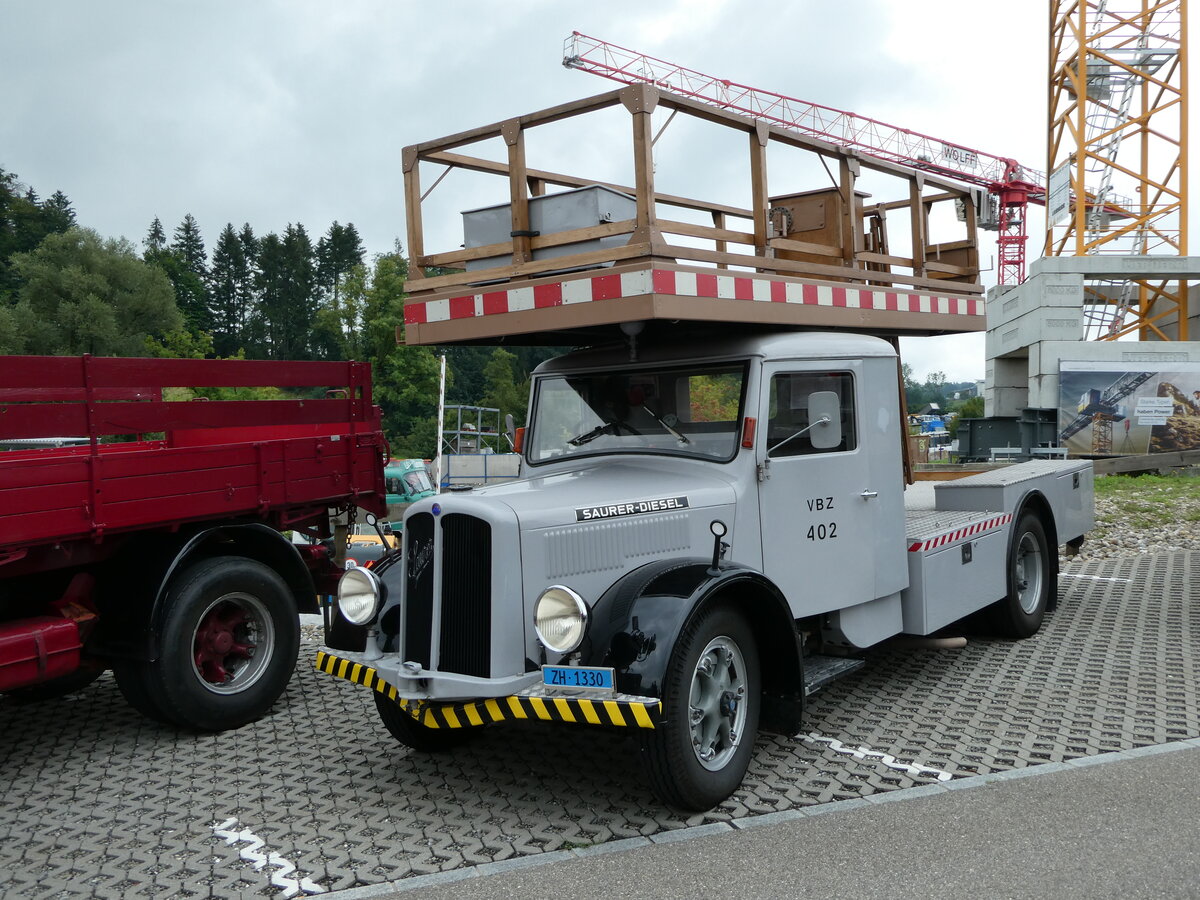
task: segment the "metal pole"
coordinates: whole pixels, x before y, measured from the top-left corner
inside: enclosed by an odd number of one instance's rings
[[[437,449],[434,464],[435,485],[439,491],[441,487],[443,452],[442,454],[445,401],[446,375],[446,357],[443,353],[440,357],[440,377],[437,424]]]

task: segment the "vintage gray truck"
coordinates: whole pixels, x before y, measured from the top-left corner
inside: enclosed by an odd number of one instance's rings
[[[896,352],[886,340],[847,332],[802,332],[648,344],[634,353],[628,344],[578,351],[545,363],[534,372],[520,480],[500,486],[443,494],[415,503],[404,516],[404,548],[369,569],[352,567],[341,580],[333,629],[316,666],[372,690],[380,716],[394,737],[419,752],[448,749],[484,727],[515,719],[636,728],[649,781],[663,802],[685,809],[708,809],[735,791],[745,774],[759,729],[794,734],[800,725],[806,694],[855,660],[856,653],[897,635],[930,635],[974,613],[999,637],[1032,636],[1055,601],[1059,544],[1078,543],[1093,524],[1093,475],[1089,461],[1035,461],[938,484],[926,503],[906,488],[902,459],[903,431]]]

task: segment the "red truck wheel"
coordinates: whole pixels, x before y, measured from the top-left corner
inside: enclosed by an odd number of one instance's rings
[[[208,559],[191,566],[174,578],[167,596],[160,657],[157,661],[121,667],[116,674],[126,696],[144,713],[187,728],[216,731],[239,727],[263,715],[282,693],[294,669],[299,643],[299,619],[292,594],[280,576],[265,565],[245,558],[228,556]]]

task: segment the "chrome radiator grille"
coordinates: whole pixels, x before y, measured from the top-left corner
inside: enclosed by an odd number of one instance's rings
[[[437,520],[431,514],[422,513],[410,517],[405,526],[405,549],[407,564],[405,603],[404,659],[417,662],[427,669],[488,678],[491,673],[491,526],[484,521],[470,515],[448,514]],[[435,559],[434,529],[442,529],[440,559]],[[434,570],[440,572],[441,597],[434,597]],[[435,635],[435,603],[440,604],[440,621]],[[437,666],[430,665],[434,646],[438,648]]]

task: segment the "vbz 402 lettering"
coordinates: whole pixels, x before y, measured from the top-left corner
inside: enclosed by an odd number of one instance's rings
[[[837,523],[834,522],[811,525],[808,529],[807,534],[807,539],[811,541],[823,541],[829,539],[835,539],[837,536]]]

